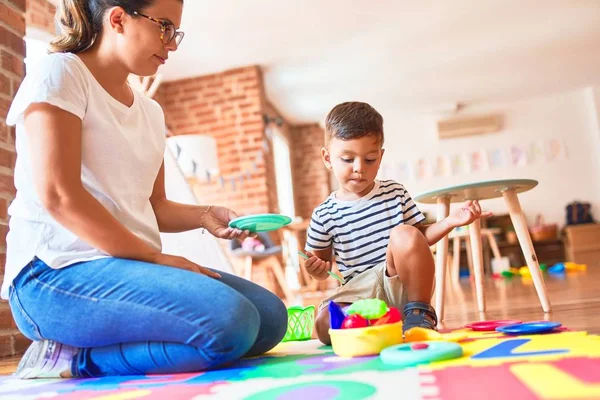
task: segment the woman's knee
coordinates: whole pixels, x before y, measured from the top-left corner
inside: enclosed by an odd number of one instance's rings
[[[251,349],[245,356],[255,356],[263,354],[270,350],[280,343],[286,334],[288,323],[288,315],[286,306],[280,299],[275,296],[270,302],[262,307],[258,306],[261,320],[261,326],[259,330],[259,336]]]
[[[268,321],[270,341],[274,343],[274,345],[279,343],[283,338],[287,330],[288,322],[288,314],[287,309],[285,305],[278,297],[276,301],[275,299],[268,308],[265,314],[268,315],[269,321]],[[265,324],[265,321],[261,321],[261,323]]]
[[[210,324],[213,338],[210,345],[206,347],[206,343],[191,343],[194,345],[203,349],[207,356],[213,359],[215,364],[236,360],[244,355],[254,344],[257,338],[261,322],[261,318],[257,309],[250,301],[240,294],[233,296],[227,296],[227,299],[215,299],[215,308],[217,309]]]

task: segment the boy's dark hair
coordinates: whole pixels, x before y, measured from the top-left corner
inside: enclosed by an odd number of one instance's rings
[[[328,113],[325,123],[325,145],[328,145],[332,138],[335,138],[346,141],[372,135],[376,137],[379,142],[382,146],[384,141],[383,122],[383,116],[367,103],[361,102],[344,102],[336,106]]]

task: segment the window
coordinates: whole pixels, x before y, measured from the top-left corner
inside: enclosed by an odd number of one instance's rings
[[[295,210],[290,157],[290,151],[288,142],[282,132],[275,128],[268,128],[273,130],[273,141],[274,157],[278,203],[279,209],[281,214],[289,216],[293,219],[295,216]]]

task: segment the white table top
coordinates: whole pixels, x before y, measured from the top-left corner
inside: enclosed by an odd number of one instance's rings
[[[437,203],[437,199],[443,197],[450,197],[450,203],[463,202],[469,200],[482,200],[502,197],[502,193],[507,190],[513,189],[518,193],[524,192],[532,189],[538,185],[538,181],[529,179],[511,179],[507,180],[499,180],[476,182],[462,185],[452,186],[423,193],[413,197],[416,202],[428,204],[433,204]]]

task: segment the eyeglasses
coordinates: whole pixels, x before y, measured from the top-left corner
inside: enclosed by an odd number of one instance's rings
[[[164,44],[168,44],[172,41],[175,40],[177,47],[180,44],[184,36],[184,32],[178,31],[175,29],[174,25],[168,22],[159,20],[141,13],[134,11],[133,14],[143,17],[157,23],[161,25],[161,40]]]

